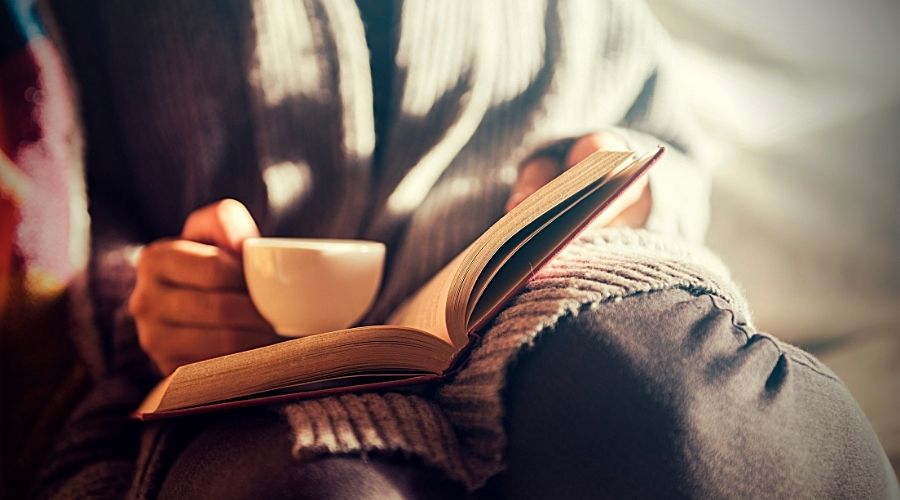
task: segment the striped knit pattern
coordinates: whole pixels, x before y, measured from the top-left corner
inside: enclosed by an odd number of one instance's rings
[[[546,145],[595,130],[619,127],[637,151],[649,150],[661,142],[671,146],[665,160],[650,174],[654,201],[648,229],[697,241],[704,229],[705,171],[689,157],[689,121],[674,96],[663,36],[645,6],[625,1],[509,1],[490,7],[479,1],[403,2],[392,94],[379,166],[372,166],[372,96],[365,37],[354,1],[168,0],[130,5],[94,0],[91,7],[55,5],[80,86],[89,144],[87,162],[92,221],[91,287],[98,326],[112,340],[104,370],[118,370],[130,356],[114,351],[139,349],[124,306],[133,281],[133,267],[119,256],[130,247],[178,234],[189,211],[220,198],[235,197],[248,206],[266,236],[361,237],[388,242],[391,248],[384,288],[365,323],[380,321],[500,216],[519,162]],[[434,183],[419,186],[426,195],[411,213],[392,209],[389,200],[427,157],[427,170],[441,171]],[[478,126],[459,125],[470,120]]]
[[[702,248],[674,243],[644,231],[616,230],[594,228],[588,230],[536,274],[526,287],[498,316],[465,366],[452,381],[441,388],[434,402],[413,395],[385,394],[348,395],[287,405],[284,410],[294,430],[294,452],[300,458],[332,453],[402,452],[415,455],[474,490],[503,468],[503,454],[506,444],[504,431],[502,394],[508,370],[522,350],[532,346],[540,333],[552,334],[554,325],[564,316],[575,316],[586,307],[598,309],[605,303],[637,294],[679,288],[698,294],[714,294],[729,302],[740,315],[747,315],[747,307],[731,283],[722,264]]]
[[[300,458],[314,457],[323,453],[398,452],[420,456],[428,463],[448,472],[455,479],[466,480],[466,465],[455,433],[450,423],[436,404],[419,396],[389,393],[384,395],[372,394],[350,394],[337,397],[306,401],[285,407],[285,413],[294,431],[294,455]]]

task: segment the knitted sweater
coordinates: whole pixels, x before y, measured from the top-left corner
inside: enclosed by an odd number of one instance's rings
[[[87,147],[86,170],[90,199],[92,250],[87,287],[93,327],[82,324],[75,332],[97,378],[126,372],[153,380],[124,306],[135,276],[130,256],[138,245],[179,233],[187,213],[218,198],[233,197],[245,202],[265,235],[367,238],[390,244],[384,289],[365,322],[378,322],[500,216],[519,162],[543,147],[596,130],[616,128],[639,153],[662,143],[671,151],[650,175],[653,207],[645,232],[590,232],[547,267],[494,323],[464,370],[432,400],[401,394],[342,396],[288,405],[283,410],[294,428],[296,454],[397,450],[417,454],[474,489],[502,467],[503,436],[501,398],[505,368],[518,352],[563,314],[621,296],[675,286],[735,297],[730,291],[714,260],[674,242],[701,240],[706,220],[707,172],[689,157],[690,127],[674,87],[665,37],[643,4],[628,1],[407,1],[402,4],[387,116],[376,139],[371,75],[364,29],[354,1],[182,0],[130,3],[97,1],[52,3],[78,86]]]

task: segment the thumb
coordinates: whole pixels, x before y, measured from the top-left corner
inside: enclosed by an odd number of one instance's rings
[[[595,152],[600,150],[609,151],[627,151],[628,149],[626,142],[620,135],[610,131],[600,131],[583,136],[576,141],[568,152],[566,159],[566,166],[571,167],[589,156]]]
[[[545,156],[539,156],[529,160],[520,168],[518,177],[511,191],[511,193],[506,205],[505,211],[508,212],[520,203],[527,197],[536,191],[551,180],[559,173],[560,169],[556,160]]]
[[[183,228],[181,236],[184,239],[212,245],[222,248],[235,255],[241,255],[243,241],[248,238],[260,236],[258,227],[246,207],[238,201],[233,199],[224,199],[196,210],[189,215]]]
[[[594,223],[600,226],[620,225],[632,227],[642,227],[645,223],[650,211],[651,203],[647,178],[643,176],[621,194],[595,219]],[[566,161],[567,168],[573,166],[597,151],[628,151],[628,146],[623,137],[613,131],[599,131],[581,137],[574,143],[567,156]]]

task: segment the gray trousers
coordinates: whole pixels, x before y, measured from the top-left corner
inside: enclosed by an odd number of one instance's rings
[[[508,445],[505,470],[474,494],[410,456],[329,457],[302,462],[292,459],[288,428],[280,414],[264,408],[175,422],[184,444],[157,454],[145,432],[140,470],[131,493],[166,498],[698,498],[899,498],[897,479],[869,423],[841,382],[812,356],[767,335],[748,330],[725,302],[707,294],[696,296],[678,289],[629,297],[582,313],[543,333],[536,345],[512,367],[505,398]]]
[[[543,334],[537,346],[513,367],[506,397],[508,444],[507,469],[473,496],[520,498],[735,497],[882,498],[897,497],[897,480],[868,422],[839,379],[810,355],[763,334],[747,330],[724,301],[709,295],[694,296],[680,289],[631,297],[580,315]],[[332,457],[299,464],[291,459],[287,425],[274,414],[227,415],[198,434],[177,458],[162,487],[162,496],[172,498],[312,498],[465,497],[464,490],[414,459],[398,457],[376,458]]]

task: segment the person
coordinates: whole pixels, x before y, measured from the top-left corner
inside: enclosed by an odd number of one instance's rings
[[[51,2],[79,88],[87,147],[86,166],[93,247],[87,279],[95,326],[76,329],[97,381],[58,439],[33,492],[37,497],[114,496],[178,498],[562,497],[729,497],[734,496],[897,497],[897,480],[868,422],[838,379],[813,357],[752,327],[746,306],[719,262],[699,246],[705,225],[708,172],[692,155],[695,135],[678,93],[666,37],[645,6],[624,0],[500,2],[172,0],[136,4]],[[489,326],[466,365],[449,381],[422,394],[399,392],[352,394],[142,425],[126,418],[154,382],[181,364],[278,341],[247,296],[239,260],[242,240],[257,234],[376,239],[390,246],[385,285],[364,323],[378,322],[502,214],[566,167],[598,149],[647,150],[661,142],[671,151],[649,177],[541,271]]]

